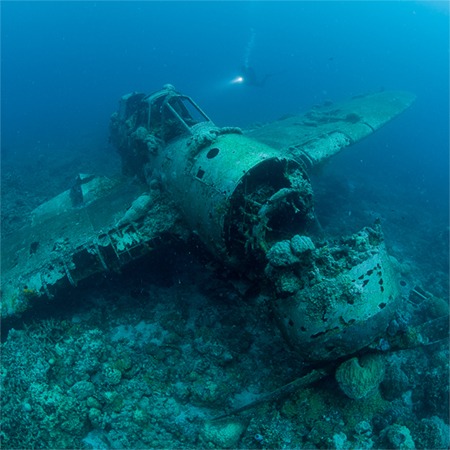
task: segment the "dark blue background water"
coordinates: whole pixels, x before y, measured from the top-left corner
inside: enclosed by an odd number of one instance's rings
[[[133,90],[152,91],[169,82],[196,99],[218,124],[242,124],[275,118],[282,114],[299,110],[324,99],[336,99],[380,88],[411,90],[419,96],[418,109],[429,119],[420,127],[433,134],[433,153],[443,147],[448,116],[448,16],[444,2],[365,2],[44,2],[2,2],[2,118],[5,143],[21,139],[53,139],[55,134],[74,136],[85,130],[105,127],[110,114],[116,107],[119,96]],[[259,74],[274,73],[264,89],[247,89],[229,84],[243,62],[246,47],[251,37],[251,28],[256,33],[249,61]]]
[[[385,89],[410,90],[418,96],[412,108],[358,147],[350,150],[336,164],[349,174],[366,171],[376,186],[383,184],[387,191],[398,188],[409,193],[402,201],[417,210],[417,221],[427,207],[429,216],[441,221],[440,230],[448,224],[449,18],[447,2],[318,2],[2,2],[2,154],[13,153],[20,160],[21,152],[27,156],[33,147],[40,153],[70,145],[74,147],[86,136],[93,136],[107,147],[108,117],[117,107],[119,96],[134,90],[152,93],[167,82],[194,98],[217,124],[242,126],[274,119],[285,113],[304,111],[313,104],[327,100],[340,100],[356,94]],[[272,75],[263,88],[230,84],[245,59],[246,55],[260,77],[267,73]],[[97,150],[91,147],[86,157]]]

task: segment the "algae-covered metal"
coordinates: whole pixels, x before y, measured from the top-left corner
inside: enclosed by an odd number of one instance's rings
[[[170,201],[160,201],[161,194],[155,191],[144,193],[143,186],[119,179],[112,180],[105,177],[82,177],[84,182],[76,184],[77,199],[74,205],[74,188],[66,191],[35,209],[27,226],[3,241],[2,246],[2,313],[4,317],[21,313],[43,298],[51,298],[68,288],[102,272],[117,271],[126,264],[148,253],[165,231],[175,229],[178,216]]]
[[[374,228],[368,227],[353,235],[312,245],[299,245],[300,236],[295,236],[289,241],[283,241],[275,245],[268,254],[267,276],[274,284],[277,299],[274,303],[274,312],[280,327],[287,341],[295,351],[310,360],[334,359],[361,349],[373,342],[375,336],[382,336],[400,302],[399,284],[383,242],[383,237],[378,223]]]
[[[293,116],[245,133],[237,127],[217,127],[192,99],[179,93],[169,84],[154,94],[132,93],[122,97],[118,111],[111,116],[111,139],[122,159],[123,176],[113,179],[83,175],[78,177],[72,188],[37,208],[25,228],[4,240],[2,252],[2,315],[9,316],[21,313],[44,297],[49,298],[80,282],[111,270],[118,270],[131,261],[144,257],[169,236],[183,238],[194,232],[214,257],[268,287],[279,324],[289,343],[307,359],[320,360],[338,358],[368,345],[386,329],[399,298],[398,286],[379,230],[366,230],[356,235],[331,242],[318,237],[312,190],[307,171],[347,146],[366,136],[400,113],[412,103],[414,96],[408,93],[386,92],[359,97],[345,103],[316,108],[301,116]]]
[[[408,92],[396,91],[384,91],[376,93],[357,96],[348,101],[337,104],[333,103],[315,107],[303,115],[293,115],[250,131],[248,136],[301,160],[308,168],[320,163],[352,144],[371,134],[407,108],[415,101],[415,95]]]
[[[149,184],[157,180],[170,197],[177,202],[190,229],[196,233],[212,253],[227,263],[243,268],[245,261],[252,261],[266,251],[273,242],[290,232],[290,228],[294,223],[297,231],[304,229],[314,221],[311,187],[307,176],[300,163],[261,142],[245,137],[239,128],[218,128],[190,98],[178,95],[169,84],[164,90],[144,98],[141,93],[122,97],[120,111],[126,111],[125,115],[119,113],[112,116],[111,131],[113,140],[123,158],[125,171],[144,179]],[[137,152],[140,162],[138,166],[129,163]],[[156,100],[158,107],[153,106]]]

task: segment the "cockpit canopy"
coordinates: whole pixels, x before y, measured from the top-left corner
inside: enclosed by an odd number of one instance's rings
[[[166,84],[163,89],[152,94],[147,95],[140,93],[133,93],[123,96],[120,103],[119,114],[119,120],[126,121],[134,116],[134,124],[133,128],[145,127],[148,132],[166,143],[173,139],[185,134],[193,134],[192,128],[197,124],[206,122],[213,125],[210,119],[190,97],[177,93],[172,85]]]

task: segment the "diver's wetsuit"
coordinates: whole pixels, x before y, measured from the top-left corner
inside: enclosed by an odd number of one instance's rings
[[[243,80],[243,84],[246,84],[251,86],[262,87],[264,86],[267,80],[270,76],[271,75],[266,74],[262,79],[258,80],[255,72],[253,68],[246,66],[241,67],[241,72]]]

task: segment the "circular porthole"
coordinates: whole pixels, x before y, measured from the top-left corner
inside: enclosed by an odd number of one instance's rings
[[[209,150],[206,156],[209,159],[211,159],[217,156],[219,152],[219,149],[215,147]]]

